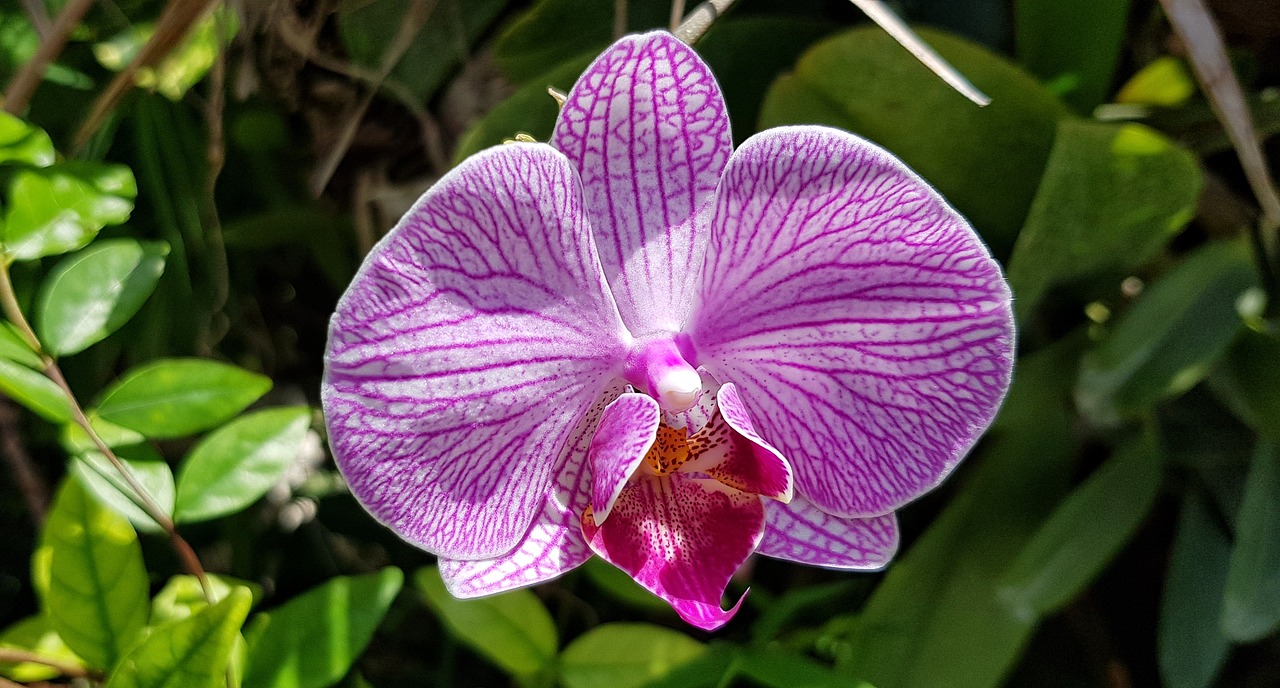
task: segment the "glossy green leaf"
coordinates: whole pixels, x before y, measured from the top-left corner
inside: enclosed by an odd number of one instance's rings
[[[1280,624],[1280,442],[1265,441],[1260,444],[1249,471],[1243,503],[1236,519],[1236,541],[1231,553],[1222,613],[1222,629],[1229,638],[1239,642],[1252,642],[1270,635]]]
[[[760,128],[791,124],[825,124],[845,129],[887,148],[910,165],[971,220],[998,257],[1007,256],[1031,206],[1052,145],[1057,121],[1068,113],[1065,107],[1032,77],[985,48],[939,31],[920,29],[917,33],[994,101],[981,109],[947,86],[878,27],[857,28],[818,43],[800,58],[793,72],[776,80],[765,98],[760,117]]]
[[[479,151],[512,138],[518,133],[527,134],[540,141],[546,141],[550,138],[558,112],[558,104],[548,93],[547,88],[552,87],[564,92],[569,90],[580,75],[596,56],[595,52],[577,54],[520,89],[488,113],[471,127],[462,137],[455,152],[455,163]]]
[[[1153,283],[1108,334],[1083,358],[1075,397],[1082,411],[1097,423],[1112,424],[1127,416],[1137,415],[1165,398],[1181,394],[1201,380],[1239,332],[1243,324],[1236,310],[1237,299],[1258,281],[1247,247],[1241,243],[1218,243],[1201,247]]]
[[[60,262],[45,280],[38,300],[36,321],[38,337],[51,354],[66,355],[77,353],[100,341],[125,324],[142,306],[153,291],[164,269],[168,246],[162,242],[138,242],[128,238],[100,242]]]
[[[1028,542],[1005,571],[999,583],[1001,597],[1017,614],[1045,616],[1058,610],[1086,588],[1133,536],[1148,516],[1158,494],[1161,478],[1159,450],[1153,437],[1142,435],[1121,445],[1110,459],[1062,502]]]
[[[83,662],[61,639],[51,626],[46,616],[38,615],[17,622],[0,632],[0,649],[12,649],[28,652],[72,666],[83,666]],[[51,679],[61,675],[59,670],[44,664],[29,662],[8,663],[0,661],[0,675],[22,683],[29,683]]]
[[[44,529],[43,538],[50,550],[49,583],[42,607],[52,626],[71,649],[94,668],[110,669],[137,641],[149,615],[149,583],[136,533],[128,521],[94,499],[76,478],[65,480],[55,500]]]
[[[1027,221],[1016,243],[1009,265],[1008,278],[1017,296],[1014,309],[1024,323],[1050,287],[1087,277],[1112,276],[1117,281],[1129,271],[1151,260],[1195,214],[1201,182],[1198,160],[1155,131],[1137,124],[1117,125],[1066,119],[1059,124],[1057,136]]]
[[[43,167],[53,164],[56,158],[54,147],[48,135],[41,129],[25,122],[19,118],[7,112],[0,112],[0,164],[8,162],[17,162],[38,167]]]
[[[170,578],[166,585],[153,597],[150,625],[159,626],[172,622],[186,619],[208,607],[209,603],[205,596],[204,589],[196,578],[190,575],[178,575]],[[258,585],[226,576],[205,574],[212,598],[215,603],[221,601],[230,595],[235,589],[245,589],[250,591],[251,600],[255,602],[262,596],[262,589]]]
[[[548,669],[555,657],[559,642],[556,627],[545,607],[533,592],[522,589],[488,597],[464,600],[454,598],[446,589],[436,567],[427,567],[417,571],[414,577],[416,587],[451,632],[474,650],[513,676],[528,678]]]
[[[1017,51],[1020,62],[1046,82],[1069,103],[1087,115],[1108,96],[1123,41],[1128,18],[1129,0],[1017,0],[1014,4]]]
[[[1166,688],[1209,688],[1225,660],[1231,644],[1216,624],[1209,621],[1221,617],[1230,551],[1229,539],[1215,523],[1204,502],[1191,494],[1183,502],[1163,591],[1158,630],[1158,664]]]
[[[233,366],[204,359],[163,359],[134,369],[108,388],[97,405],[97,413],[105,420],[136,431],[152,439],[182,437],[219,425],[239,413],[267,392],[272,386],[270,378]]]
[[[1000,684],[1034,630],[1037,618],[1019,614],[1001,599],[999,579],[1067,490],[1074,450],[1072,420],[1067,411],[1072,369],[1080,344],[1073,337],[1020,362],[1009,396],[982,448],[968,459],[968,473],[946,508],[911,547],[894,562],[858,617],[846,639],[849,654],[837,665],[880,688],[989,688]]]
[[[597,54],[611,42],[614,23],[614,3],[597,0],[537,0],[529,10],[520,15],[506,27],[495,43],[494,58],[506,74],[517,83],[538,85],[542,75],[584,52]],[[628,0],[628,31],[635,32],[667,27],[671,6],[669,0]]]
[[[39,355],[34,352],[12,324],[5,320],[0,319],[0,358],[16,362],[37,370],[43,368],[43,363]]]
[[[89,450],[76,455],[70,469],[91,493],[104,504],[127,518],[140,530],[159,533],[162,529],[131,497],[134,493],[125,479],[109,460],[101,452]],[[174,478],[169,466],[155,450],[145,443],[114,448],[114,452],[137,482],[142,486],[165,514],[171,516],[174,510],[175,496]]]
[[[241,417],[212,433],[198,444],[183,462],[180,472],[177,493],[176,519],[180,522],[202,521],[237,512],[253,503],[278,482],[297,455],[309,428],[311,410],[306,407],[290,407],[265,410]]]
[[[5,358],[0,358],[0,393],[6,396],[51,422],[62,423],[69,421],[72,416],[71,406],[62,389],[42,374]]]
[[[436,0],[426,21],[390,72],[389,79],[399,84],[422,102],[430,98],[456,69],[471,56],[472,45],[493,22],[509,0]],[[404,17],[408,14],[415,0],[345,0],[339,4],[337,15],[339,35],[353,62],[372,73],[381,72],[385,53],[394,42]]]
[[[560,658],[561,678],[566,688],[596,688],[600,686],[615,688],[635,688],[666,674],[676,667],[693,660],[706,652],[706,646],[682,633],[656,625],[639,623],[608,623],[596,627],[576,639],[566,647]]]
[[[1211,375],[1209,381],[1214,390],[1236,414],[1256,431],[1273,439],[1280,439],[1280,338],[1246,329],[1232,346]]]
[[[86,415],[97,436],[110,448],[142,444],[147,439],[140,433],[111,423],[102,419],[93,411],[89,411]],[[78,423],[66,423],[60,434],[59,441],[68,454],[77,454],[97,450],[97,445]]]
[[[140,67],[135,73],[134,81],[141,88],[157,91],[171,100],[180,100],[190,88],[200,82],[216,62],[219,50],[233,38],[239,29],[237,13],[219,5],[215,10],[198,19],[179,43],[166,51],[157,64]],[[155,32],[155,24],[151,22],[138,22],[108,40],[95,44],[92,49],[95,57],[105,68],[119,72],[133,61]]]
[[[234,644],[252,603],[252,596],[248,590],[237,588],[221,601],[184,620],[174,622],[155,631],[128,653],[112,673],[106,688],[218,688],[226,685],[226,675]]]
[[[28,260],[69,252],[86,246],[104,226],[122,223],[129,217],[137,191],[132,173],[126,167],[87,163],[67,163],[39,170],[23,170],[15,175],[9,189],[8,204],[0,237],[5,253],[15,260]]]
[[[368,575],[336,577],[273,610],[256,615],[245,633],[250,642],[243,680],[244,688],[321,688],[332,685],[345,675],[367,645],[403,584],[403,575],[399,569],[391,567]]]

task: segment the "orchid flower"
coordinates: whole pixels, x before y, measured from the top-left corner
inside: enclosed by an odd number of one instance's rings
[[[720,603],[731,577],[752,553],[839,570],[883,568],[898,547],[895,510],[935,486],[952,470],[990,423],[1010,382],[1013,338],[1009,291],[998,266],[971,227],[936,192],[890,153],[847,132],[810,125],[766,130],[733,151],[726,106],[711,71],[691,49],[664,31],[619,39],[589,67],[566,97],[550,145],[520,142],[490,148],[467,159],[432,187],[372,251],[338,306],[331,325],[322,397],[333,454],[358,501],[405,540],[438,556],[446,586],[458,597],[484,596],[553,579],[598,554],[664,600],[692,625],[713,630],[733,617]]]

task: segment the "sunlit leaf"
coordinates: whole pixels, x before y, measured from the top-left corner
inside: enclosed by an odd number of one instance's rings
[[[230,365],[202,359],[163,359],[132,370],[106,390],[97,406],[97,413],[105,420],[139,432],[149,438],[168,438],[184,436],[219,425],[240,412],[267,392],[273,386],[269,378]]]
[[[1118,92],[1115,99],[1118,103],[1173,107],[1183,104],[1195,93],[1196,88],[1194,80],[1182,59],[1174,56],[1163,56],[1152,61],[1131,77]]]
[[[44,131],[6,112],[0,112],[0,163],[17,162],[39,167],[51,165],[55,160],[56,156],[51,140]]]
[[[20,363],[30,368],[39,369],[43,367],[43,363],[39,355],[34,352],[12,324],[0,318],[0,358]]]
[[[322,688],[333,684],[348,672],[352,664],[363,651],[403,584],[403,575],[399,569],[391,567],[374,574],[336,577],[273,610],[255,616],[245,634],[250,643],[243,679],[244,688]]]
[[[37,170],[28,169],[18,172],[10,183],[8,201],[0,241],[6,254],[17,260],[29,260],[76,250],[88,244],[104,226],[122,223],[129,217],[137,191],[132,173],[125,167],[89,163],[64,164]]]
[[[1096,422],[1110,424],[1148,409],[1160,400],[1183,393],[1201,380],[1243,327],[1235,306],[1240,295],[1257,284],[1257,277],[1246,245],[1239,243],[1215,243],[1197,250],[1151,285],[1100,342],[1082,360],[1076,396],[1082,411]]]
[[[792,72],[777,79],[767,94],[760,116],[761,128],[790,124],[826,124],[851,131],[893,151],[932,184],[972,222],[998,257],[1007,256],[1032,204],[1053,140],[1057,121],[1068,113],[1063,105],[1031,76],[987,49],[945,33],[921,28],[918,35],[994,100],[988,107],[978,108],[941,81],[877,27],[863,27],[821,41],[802,56]]]
[[[0,392],[49,421],[57,423],[68,422],[72,416],[71,406],[64,392],[56,384],[39,372],[4,358],[0,358]]]
[[[126,655],[112,673],[106,688],[216,688],[226,685],[226,673],[234,643],[251,606],[252,596],[248,590],[238,587],[223,600],[186,619],[169,624],[153,632]]]
[[[138,242],[128,238],[100,242],[60,262],[44,281],[37,307],[37,331],[41,341],[53,355],[67,355],[77,353],[100,341],[123,325],[138,311],[154,289],[164,269],[168,248],[163,242]]]
[[[91,666],[101,669],[111,668],[137,641],[149,615],[149,583],[136,533],[128,521],[94,499],[76,478],[68,478],[59,491],[44,527],[43,538],[50,550],[49,583],[42,607],[52,626],[70,648]]]
[[[486,657],[507,672],[517,677],[532,677],[547,669],[554,658],[558,647],[558,634],[554,623],[540,600],[529,590],[517,590],[489,597],[461,600],[448,593],[436,567],[420,568],[414,577],[417,588],[452,633],[480,654]]]
[[[142,444],[146,438],[140,433],[111,423],[102,419],[93,411],[88,411],[87,417],[98,438],[110,448]],[[68,454],[78,454],[99,449],[96,444],[78,423],[67,423],[62,429],[59,440]]]
[[[1008,277],[1016,295],[1015,310],[1024,323],[1050,287],[1075,280],[1108,276],[1116,283],[1125,273],[1151,260],[1192,217],[1197,206],[1201,178],[1198,160],[1157,132],[1137,124],[1116,125],[1066,119],[1061,124],[1032,208],[1010,259]]]
[[[1222,628],[1228,637],[1239,642],[1251,642],[1266,637],[1280,625],[1280,443],[1265,440],[1260,445],[1251,465],[1242,506],[1236,520],[1236,540],[1231,554],[1222,613]]]
[[[305,406],[264,410],[239,418],[214,432],[199,443],[183,462],[178,481],[176,515],[178,522],[202,521],[237,512],[256,501],[281,479],[285,471],[296,457],[308,430],[311,410]]]
[[[180,100],[189,89],[201,80],[215,63],[219,50],[234,37],[239,27],[236,12],[220,6],[196,22],[185,39],[163,56],[157,65],[140,67],[135,74],[135,81],[139,87],[157,91],[171,100]],[[93,48],[94,55],[103,66],[114,71],[120,71],[133,61],[146,43],[155,34],[155,23],[138,22],[109,40],[95,44]]]
[[[188,618],[209,606],[209,602],[199,581],[194,576],[185,574],[171,577],[164,587],[153,597],[150,625],[158,626]],[[262,589],[258,585],[226,576],[206,574],[206,578],[214,604],[221,601],[237,589],[248,589],[254,602],[262,596]]]
[[[1217,624],[1210,621],[1221,616],[1230,550],[1228,538],[1215,523],[1204,502],[1193,495],[1184,499],[1163,591],[1158,633],[1158,664],[1166,688],[1209,688],[1227,656],[1231,645]]]
[[[21,620],[0,632],[0,649],[13,649],[27,652],[71,666],[83,666],[83,661],[63,642],[44,615],[37,615]],[[62,674],[59,670],[46,664],[27,662],[10,663],[0,662],[0,675],[18,682],[29,683],[51,679]]]
[[[611,623],[598,626],[579,637],[566,647],[560,659],[561,678],[566,688],[596,688],[600,686],[615,688],[636,688],[669,672],[673,669],[702,655],[707,650],[703,644],[682,633],[656,625],[637,623]]]
[[[104,455],[94,450],[88,450],[76,455],[70,469],[101,502],[127,518],[140,530],[158,532],[162,528],[129,496],[135,494],[124,477]],[[165,515],[173,515],[175,496],[174,478],[169,466],[159,454],[147,444],[116,447],[115,452],[131,475],[147,492]]]

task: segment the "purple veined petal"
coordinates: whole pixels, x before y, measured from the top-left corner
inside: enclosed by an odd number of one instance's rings
[[[551,487],[553,468],[566,450],[576,424],[620,373],[626,333],[599,268],[574,169],[562,155],[545,144],[514,144],[492,148],[468,159],[429,190],[370,254],[338,306],[330,327],[322,400],[335,459],[361,504],[410,543],[451,559],[484,559],[510,552],[528,530]]]
[[[884,150],[843,131],[811,126],[772,129],[752,137],[733,156],[720,187],[699,298],[688,329],[700,363],[719,379],[735,381],[756,428],[792,463],[798,491],[824,512],[845,517],[884,515],[933,487],[956,465],[990,423],[1007,389],[1012,361],[1013,331],[1009,292],[999,268],[968,223],[916,175]]]
[[[592,493],[592,507],[597,522],[605,522],[618,496],[655,442],[661,416],[658,404],[652,397],[637,393],[628,393],[620,396],[605,409],[588,450],[587,462],[591,469]]]
[[[544,501],[543,508],[522,540],[512,552],[490,559],[470,561],[439,558],[439,569],[447,589],[457,598],[471,598],[500,593],[522,587],[543,583],[558,577],[585,563],[592,555],[581,529],[581,515],[591,504],[591,473],[584,459],[605,408],[627,389],[626,382],[616,381],[578,424],[555,472],[554,488]]]
[[[552,141],[577,166],[583,182],[586,202],[601,259],[625,323],[638,336],[659,331],[677,331],[687,313],[705,247],[707,224],[715,188],[732,150],[729,122],[721,91],[708,67],[692,49],[664,31],[624,37],[599,56],[574,85],[558,117]]]
[[[626,487],[617,500],[608,521],[597,525],[589,511],[583,515],[583,530],[592,549],[597,554],[630,575],[640,585],[669,603],[685,622],[706,630],[714,630],[732,618],[742,600],[729,611],[723,611],[719,603],[731,577],[759,543],[764,531],[764,510],[760,497],[736,491],[713,480],[690,478],[676,473],[668,477],[639,479]]]
[[[804,564],[834,569],[875,570],[885,567],[897,551],[899,537],[896,516],[892,514],[867,518],[841,518],[824,513],[798,494],[789,504],[766,502],[766,532],[756,552],[761,555]]]

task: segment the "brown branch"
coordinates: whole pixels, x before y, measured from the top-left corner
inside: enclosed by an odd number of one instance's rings
[[[25,111],[30,100],[43,78],[48,67],[63,50],[72,32],[91,5],[94,0],[71,0],[59,14],[30,60],[23,67],[10,83],[5,93],[4,111],[14,115],[19,115]]]
[[[33,521],[37,528],[43,524],[49,501],[48,490],[22,444],[22,437],[18,427],[18,419],[16,411],[8,400],[0,397],[0,453],[4,456]]]
[[[614,5],[614,14],[613,37],[616,40],[626,33],[628,20],[628,0],[615,0]]]
[[[14,648],[0,647],[0,663],[31,663],[49,667],[59,672],[63,677],[72,678],[88,678],[96,680],[105,680],[105,675],[85,667],[24,650]]]
[[[23,0],[24,8],[36,31],[38,38],[42,41],[46,40],[52,30],[52,22],[49,16],[46,8],[42,0]]]

